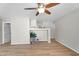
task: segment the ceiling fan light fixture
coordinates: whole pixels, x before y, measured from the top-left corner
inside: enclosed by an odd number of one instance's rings
[[[37,16],[42,13],[45,13],[50,15],[52,13],[47,9],[53,7],[61,3],[45,3],[47,4],[43,3],[37,3],[37,7],[33,8],[34,7],[30,8],[24,8],[24,10],[37,10],[36,16]]]
[[[38,12],[40,13],[44,13],[45,9],[43,8],[38,8]]]

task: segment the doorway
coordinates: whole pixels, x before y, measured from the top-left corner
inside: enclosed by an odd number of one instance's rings
[[[4,33],[3,38],[4,36],[3,43],[11,43],[11,23],[4,23],[4,27],[3,25],[4,28],[3,35]]]

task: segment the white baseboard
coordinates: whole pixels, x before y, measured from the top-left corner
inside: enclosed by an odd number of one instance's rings
[[[79,54],[79,51],[76,50],[65,44],[64,43],[57,40],[56,41],[58,42],[70,49]]]

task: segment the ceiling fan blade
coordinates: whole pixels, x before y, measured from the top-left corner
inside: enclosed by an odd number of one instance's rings
[[[59,3],[50,3],[46,5],[45,8],[50,8],[56,5],[61,4]]]
[[[40,15],[39,14],[39,12],[37,10],[36,16]]]
[[[50,15],[52,13],[46,9],[45,8],[45,13]]]
[[[24,10],[36,10],[38,8],[24,8]]]

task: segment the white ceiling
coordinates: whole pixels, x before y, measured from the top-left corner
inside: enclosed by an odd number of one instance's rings
[[[36,10],[29,10],[31,11],[27,10],[24,10],[24,8],[33,7],[37,7],[37,4],[31,3],[0,3],[0,16],[3,18],[7,18],[20,17],[28,17],[32,19],[37,19],[39,21],[50,21],[48,20],[52,21],[56,20],[67,14],[76,9],[79,8],[79,4],[77,3],[62,3],[56,6],[49,9],[49,12],[50,10],[52,14],[50,15],[48,15],[44,13],[45,14],[40,14],[39,16],[35,16],[36,12]]]

